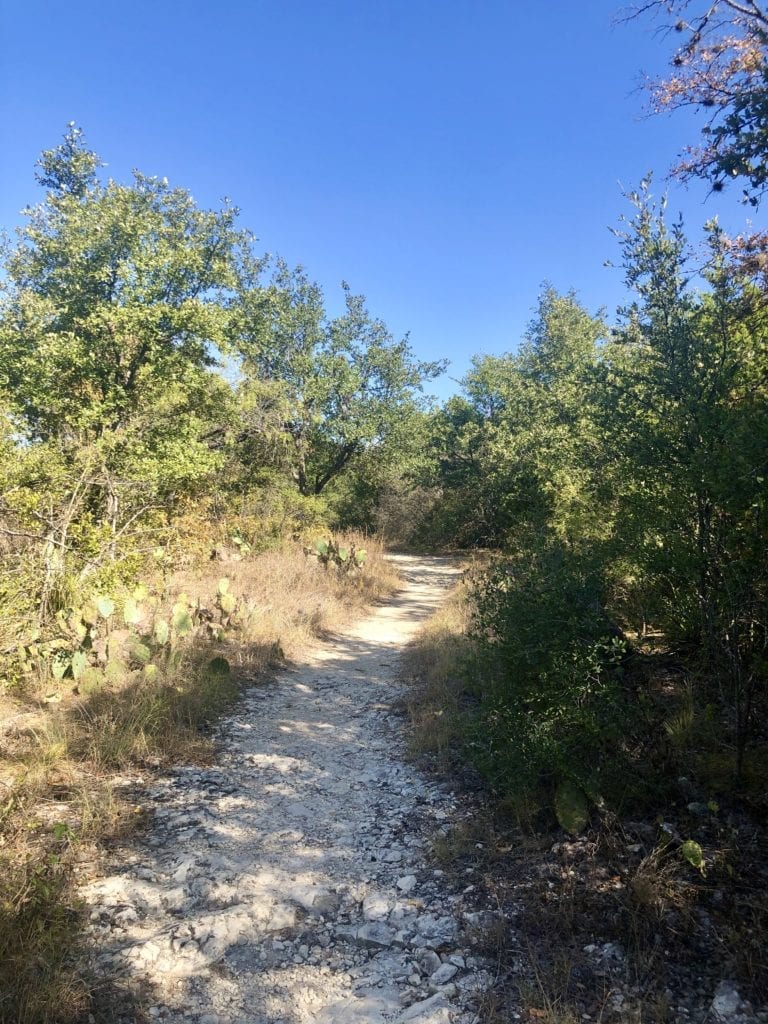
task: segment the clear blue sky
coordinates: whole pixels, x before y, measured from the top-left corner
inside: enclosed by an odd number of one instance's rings
[[[573,286],[587,307],[613,310],[623,295],[620,272],[602,266],[618,252],[608,230],[628,208],[620,193],[655,168],[658,184],[684,144],[693,141],[700,121],[691,115],[644,119],[639,73],[661,71],[669,45],[646,24],[613,25],[621,0],[527,2],[508,0],[243,0],[113,3],[105,0],[0,0],[0,226],[18,225],[21,206],[37,199],[32,167],[40,151],[58,143],[68,121],[76,120],[115,178],[126,179],[133,166],[189,188],[201,205],[214,205],[226,194],[241,207],[243,223],[257,232],[261,248],[305,265],[335,302],[340,280],[347,279],[398,337],[409,330],[414,351],[422,358],[449,357],[452,377],[462,376],[473,353],[498,353],[516,348],[545,279],[563,291]],[[716,212],[731,230],[743,228],[746,214],[727,193],[704,202],[706,188],[671,188],[670,211],[683,210],[692,231]],[[444,396],[456,388],[448,379],[435,388]]]

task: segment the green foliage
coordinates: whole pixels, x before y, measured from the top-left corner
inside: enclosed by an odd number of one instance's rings
[[[355,296],[344,284],[345,314],[332,320],[327,317],[321,291],[300,269],[293,271],[279,261],[269,287],[249,290],[240,296],[241,335],[238,344],[246,380],[241,394],[247,411],[241,442],[263,448],[269,442],[277,462],[289,469],[302,495],[320,495],[332,481],[361,459],[375,457],[380,464],[402,456],[409,424],[418,414],[417,396],[424,383],[440,373],[445,364],[416,361],[406,339],[396,343],[381,320],[372,319],[361,296]]]
[[[151,648],[146,644],[134,639],[130,646],[129,651],[131,660],[142,666],[146,666],[152,655]]]
[[[261,282],[268,261],[254,255],[251,235],[237,226],[237,211],[227,203],[219,210],[201,210],[187,191],[136,172],[128,183],[102,177],[102,161],[87,147],[81,130],[70,124],[62,144],[41,154],[38,181],[45,191],[42,201],[29,207],[15,245],[5,246],[0,302],[0,596],[4,610],[0,652],[28,645],[37,630],[49,635],[59,611],[78,608],[73,630],[93,661],[91,632],[105,622],[116,629],[114,595],[131,591],[137,578],[170,571],[215,548],[234,559],[331,528],[330,494],[353,465],[365,466],[371,496],[379,479],[402,462],[405,449],[416,444],[413,424],[420,422],[420,388],[442,365],[416,361],[406,341],[397,342],[345,286],[345,314],[328,318],[319,289],[303,273],[276,262],[271,282]],[[121,601],[122,624],[132,630],[153,618],[144,594],[134,593]],[[170,623],[173,638],[189,636],[195,624],[190,610],[175,610]],[[227,597],[217,610],[230,618],[237,609]],[[364,558],[351,552],[342,562],[358,569]],[[224,356],[238,373],[218,373]]]
[[[129,184],[99,179],[100,160],[86,148],[81,131],[71,125],[62,146],[42,154],[38,181],[47,191],[43,201],[27,210],[27,224],[6,253],[0,302],[0,534],[25,540],[2,552],[3,569],[30,589],[38,623],[48,623],[58,610],[73,605],[82,589],[94,595],[133,582],[150,550],[170,532],[168,519],[185,499],[200,493],[223,467],[226,457],[205,438],[212,425],[234,407],[233,389],[214,372],[218,353],[226,349],[231,320],[230,299],[249,259],[249,236],[235,227],[236,211],[227,206],[219,212],[200,211],[188,193],[137,173]],[[24,634],[24,603],[8,592],[9,606],[20,607],[15,633]],[[115,611],[108,603],[96,606],[96,614],[108,619]]]
[[[80,650],[72,654],[71,663],[71,670],[72,676],[76,681],[80,679],[84,672],[88,664],[88,658],[84,651]]]
[[[559,784],[555,792],[554,799],[555,812],[558,822],[563,829],[573,834],[577,834],[583,831],[589,820],[589,803],[583,791],[571,781],[566,780]]]
[[[217,655],[208,662],[208,670],[212,675],[219,676],[228,676],[231,671],[230,665],[226,658]]]
[[[610,623],[600,603],[601,584],[595,566],[575,556],[554,538],[543,545],[529,534],[525,549],[496,563],[476,580],[472,596],[474,609],[471,633],[478,651],[475,669],[479,703],[471,729],[470,751],[477,765],[501,793],[509,794],[550,790],[568,779],[595,800],[619,792],[629,766],[622,764],[620,741],[627,724],[622,688],[624,642],[612,635]]]
[[[170,626],[166,620],[158,618],[155,621],[153,629],[154,640],[161,647],[165,646],[170,641]]]
[[[81,133],[71,129],[62,148],[43,154],[40,182],[49,189],[44,202],[27,210],[28,223],[7,265],[9,282],[0,338],[9,396],[32,435],[43,439],[60,436],[64,428],[94,438],[125,429],[134,415],[153,406],[167,390],[183,383],[193,395],[202,385],[203,373],[213,360],[211,345],[225,347],[229,317],[222,296],[236,284],[238,260],[248,237],[235,229],[236,211],[228,207],[218,212],[199,211],[188,192],[136,172],[131,185],[99,181],[95,173],[100,161],[85,148]],[[85,184],[83,164],[90,168]]]
[[[16,671],[23,677],[59,682],[70,679],[74,681],[80,694],[91,693],[106,682],[124,683],[133,671],[141,669],[146,679],[161,680],[178,666],[181,644],[187,649],[196,643],[219,642],[242,627],[238,612],[239,602],[229,588],[229,579],[219,580],[215,597],[216,615],[203,603],[191,604],[183,593],[172,607],[169,619],[158,610],[158,600],[145,585],[134,586],[132,595],[122,600],[124,628],[117,629],[113,619],[117,601],[104,593],[80,607],[60,610],[56,618],[58,636],[21,647],[15,652]],[[215,656],[210,664],[212,673],[224,673],[224,659]]]
[[[181,598],[173,605],[171,624],[176,636],[183,637],[189,634],[193,628],[193,621],[186,600]]]
[[[681,844],[680,851],[684,859],[692,866],[698,870],[703,874],[705,873],[705,866],[703,852],[701,845],[692,839],[688,839]]]
[[[96,599],[96,607],[100,616],[105,619],[109,619],[115,611],[115,605],[113,600],[108,597],[100,597]]]
[[[142,620],[142,613],[138,604],[132,597],[125,601],[123,608],[123,619],[126,625],[136,625]]]
[[[305,548],[305,553],[309,556],[316,557],[319,563],[326,569],[333,565],[339,573],[350,574],[362,569],[367,557],[366,549],[359,549],[353,543],[349,548],[339,544],[333,539],[318,539],[311,548]]]
[[[603,485],[593,404],[593,381],[598,359],[598,341],[606,330],[600,318],[589,315],[571,294],[563,296],[547,286],[540,299],[538,312],[517,355],[476,358],[472,370],[463,382],[467,397],[452,398],[434,418],[432,444],[436,459],[436,472],[430,481],[444,493],[425,521],[423,535],[463,545],[499,547],[518,524],[549,526],[563,536],[601,536],[607,524],[593,512],[596,488]]]
[[[720,229],[710,224],[703,292],[689,285],[697,269],[680,224],[669,225],[644,184],[631,198],[636,213],[619,233],[627,282],[635,298],[611,333],[569,296],[546,289],[524,343],[515,355],[478,359],[464,383],[466,397],[451,399],[432,421],[438,499],[423,525],[431,539],[494,546],[502,552],[490,570],[474,582],[472,639],[476,652],[466,741],[474,759],[500,793],[536,796],[545,803],[565,780],[596,802],[653,799],[655,757],[638,764],[636,751],[660,746],[652,723],[665,737],[666,756],[680,764],[706,718],[719,722],[718,738],[707,724],[707,743],[731,743],[730,770],[742,777],[747,745],[760,737],[768,702],[768,571],[765,560],[768,421],[765,294],[744,278]],[[687,700],[657,710],[652,697],[639,690],[648,632],[685,651],[691,679]],[[639,641],[634,652],[623,637],[628,635]]]
[[[764,485],[768,431],[764,298],[741,280],[728,260],[728,244],[715,224],[709,227],[708,291],[697,295],[688,285],[692,258],[680,225],[669,228],[651,201],[647,184],[633,198],[637,213],[620,236],[628,280],[639,298],[626,312],[626,326],[617,332],[606,352],[601,416],[608,436],[623,454],[617,480],[617,529],[625,548],[620,575],[632,578],[631,601],[617,606],[639,632],[649,620],[674,641],[697,644],[726,689],[736,724],[736,742],[741,760],[764,691],[768,580],[763,548],[768,522]]]

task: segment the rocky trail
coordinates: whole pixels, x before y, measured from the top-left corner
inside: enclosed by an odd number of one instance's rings
[[[218,755],[215,767],[181,767],[154,781],[149,794],[155,817],[147,834],[119,856],[108,875],[86,883],[81,891],[91,909],[90,933],[97,974],[141,993],[150,1020],[203,1024],[473,1024],[479,997],[492,979],[493,965],[473,955],[468,937],[480,918],[457,886],[427,862],[428,838],[449,822],[457,807],[453,795],[404,759],[404,723],[392,709],[403,693],[398,677],[398,654],[423,620],[437,608],[458,572],[447,559],[401,556],[404,590],[350,631],[310,651],[305,663],[284,669],[275,680],[252,688],[218,730]]]

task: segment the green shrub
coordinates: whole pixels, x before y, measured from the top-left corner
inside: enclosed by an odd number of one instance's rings
[[[479,667],[475,685],[479,702],[468,740],[476,764],[504,796],[525,795],[542,788],[551,793],[564,779],[576,784],[595,803],[614,790],[626,766],[621,744],[627,719],[621,685],[627,644],[613,629],[601,607],[599,580],[592,566],[553,540],[497,562],[477,580],[472,596],[473,616],[471,631],[479,652]]]

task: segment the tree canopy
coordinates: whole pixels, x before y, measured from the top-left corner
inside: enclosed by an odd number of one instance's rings
[[[758,205],[768,185],[768,14],[756,0],[715,0],[702,6],[692,0],[653,0],[635,8],[631,16],[646,15],[665,18],[669,30],[680,36],[681,41],[671,58],[669,75],[651,84],[651,93],[655,111],[673,110],[691,105],[706,112],[707,122],[702,129],[702,144],[688,147],[676,170],[683,178],[700,177],[708,181],[715,192],[722,190],[728,182],[738,178],[743,184],[743,199],[754,206]]]
[[[292,271],[284,262],[278,262],[269,285],[244,296],[244,311],[238,348],[242,361],[245,394],[253,393],[254,385],[261,396],[279,408],[288,448],[287,460],[302,495],[318,495],[365,452],[390,450],[397,439],[401,452],[407,446],[404,426],[419,407],[418,397],[425,383],[445,369],[443,362],[425,362],[415,359],[407,339],[395,341],[383,322],[370,316],[363,297],[355,294],[343,283],[345,313],[332,319],[327,316],[321,290],[300,267]]]

